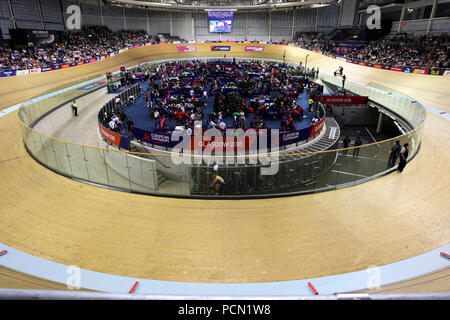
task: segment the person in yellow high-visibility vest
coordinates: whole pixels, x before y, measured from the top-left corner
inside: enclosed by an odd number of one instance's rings
[[[77,111],[78,107],[76,102],[75,99],[72,103],[72,107],[73,113],[75,116],[78,116]]]

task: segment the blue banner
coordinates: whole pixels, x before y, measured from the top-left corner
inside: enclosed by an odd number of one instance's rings
[[[410,67],[403,67],[403,68],[402,72],[413,73],[413,71],[414,69]]]
[[[14,76],[16,75],[16,71],[4,71],[1,73],[1,77],[9,77]]]
[[[229,46],[211,46],[211,51],[230,51],[231,47]]]

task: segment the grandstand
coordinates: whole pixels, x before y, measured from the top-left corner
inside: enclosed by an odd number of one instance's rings
[[[0,48],[0,130],[5,133],[0,160],[0,178],[5,182],[0,189],[0,223],[6,227],[0,236],[0,298],[9,299],[238,299],[321,299],[325,300],[366,299],[450,299],[449,250],[448,137],[450,72],[449,56],[450,0],[393,1],[321,0],[0,0]],[[379,5],[381,14],[380,29],[368,28],[369,5]],[[180,137],[188,137],[186,162],[174,161]],[[82,283],[72,291],[67,269],[78,265]],[[226,129],[233,129],[235,148],[225,155]],[[269,147],[258,139],[256,153],[252,155],[252,135],[278,141]],[[397,170],[406,144],[410,144],[404,173]],[[194,140],[212,128],[216,130],[213,140]],[[196,155],[221,142],[220,146],[196,162]],[[372,268],[382,275],[375,286],[370,285]],[[392,163],[393,144],[398,139],[402,145]],[[279,170],[270,176],[262,173],[268,165]],[[269,162],[251,162],[265,156]],[[79,18],[80,28],[70,25]],[[213,162],[223,155],[224,163]]]

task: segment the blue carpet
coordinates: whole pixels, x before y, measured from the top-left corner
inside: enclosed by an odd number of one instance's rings
[[[155,130],[155,124],[154,119],[149,117],[148,112],[148,108],[145,107],[144,100],[145,95],[143,93],[135,102],[135,103],[124,108],[125,114],[133,120],[135,127],[151,131]],[[293,120],[297,130],[309,127],[311,125],[311,121],[313,117],[313,113],[309,112],[309,108],[308,104],[309,96],[306,90],[303,90],[297,101],[299,105],[303,108],[304,114],[307,117],[301,121],[299,120]],[[210,96],[207,101],[207,107],[203,111],[203,128],[207,128],[207,123],[208,115],[214,111],[214,96]],[[280,128],[280,120],[264,120],[264,123],[270,128]],[[169,129],[175,129],[176,123],[176,119],[167,119],[166,123]],[[233,128],[233,121],[232,117],[223,119],[228,128]],[[247,128],[250,128],[250,122],[254,120],[256,114],[249,114],[246,119],[247,121]],[[138,81],[144,93],[147,88],[147,84],[143,81]]]

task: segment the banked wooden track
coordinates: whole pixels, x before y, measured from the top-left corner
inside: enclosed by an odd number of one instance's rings
[[[57,262],[100,272],[160,280],[199,282],[260,282],[290,280],[331,275],[365,269],[370,266],[387,264],[415,256],[447,244],[450,239],[450,215],[449,178],[450,133],[448,121],[428,111],[420,152],[402,174],[394,173],[365,184],[330,192],[295,197],[258,200],[213,201],[172,199],[131,194],[99,188],[65,178],[42,167],[27,154],[23,146],[17,112],[0,118],[0,205],[0,242],[30,254]],[[374,82],[407,94],[425,104],[450,113],[450,78],[393,72],[350,64],[297,48],[274,45],[267,45],[263,53],[245,53],[241,44],[226,44],[232,46],[227,56],[272,58],[285,56],[288,61],[303,61],[309,53],[308,64],[331,74],[341,64],[348,79],[366,84]],[[102,75],[107,71],[115,71],[122,65],[129,66],[159,58],[194,56],[223,56],[224,52],[214,53],[209,50],[210,44],[199,44],[197,53],[178,53],[174,44],[136,48],[99,62],[73,68],[28,76],[0,79],[0,94],[3,108],[22,102],[36,95],[89,76]]]

